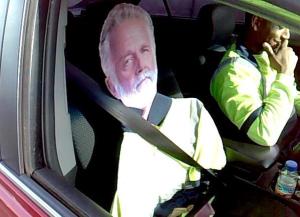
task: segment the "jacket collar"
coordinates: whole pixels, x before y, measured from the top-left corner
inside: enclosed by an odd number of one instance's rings
[[[255,58],[251,52],[243,45],[241,41],[237,41],[236,46],[236,51],[240,56],[241,57],[249,62],[257,68],[258,68],[258,64]]]
[[[158,93],[157,92],[154,99],[150,109],[147,121],[148,121],[152,124],[157,126],[160,125],[166,116],[170,108],[172,103],[172,99],[171,98]],[[140,115],[142,115],[142,110],[140,109],[135,108],[131,108],[133,111]],[[127,127],[123,126],[124,131],[128,132],[132,132],[130,131],[132,130]]]

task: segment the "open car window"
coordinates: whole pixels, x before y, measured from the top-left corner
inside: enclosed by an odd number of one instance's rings
[[[206,60],[202,58],[204,54],[214,43],[213,37],[223,31],[230,36],[240,34],[244,24],[244,16],[245,12],[252,12],[263,17],[287,26],[291,28],[294,33],[299,32],[299,27],[295,25],[299,18],[297,14],[280,6],[265,2],[259,3],[252,1],[188,1],[184,2],[167,0],[171,16],[168,15],[164,1],[147,1],[143,0],[138,4],[145,9],[152,15],[155,31],[155,38],[157,46],[157,56],[159,66],[165,66],[159,72],[162,77],[165,69],[171,69],[173,74],[184,97],[196,97],[204,101],[210,86],[205,84],[204,80],[209,83],[209,79],[205,80],[206,73],[201,64]],[[66,42],[66,58],[72,63],[103,85],[104,76],[99,61],[98,51],[99,37],[102,24],[105,18],[104,14],[100,15],[101,3],[97,9],[92,7],[95,2],[91,1],[91,4],[79,13],[73,13],[73,16],[69,16],[69,37]],[[198,15],[204,6],[219,3],[229,6],[229,10],[234,8],[236,13],[231,16],[225,7],[223,16],[218,17],[221,20],[216,27],[218,29],[211,29]],[[79,161],[84,162],[84,168],[90,159],[90,152],[93,148],[95,136],[91,136],[92,148],[89,146],[88,157],[79,157]],[[84,126],[88,123],[88,131],[87,135],[97,133],[90,122],[85,120]],[[276,158],[278,152],[277,148],[269,148],[268,156]],[[274,163],[273,159],[262,166],[268,167]],[[95,120],[101,116],[99,115],[92,120],[100,123],[101,120]],[[166,75],[166,84],[171,84]],[[79,96],[75,92],[69,95]],[[97,113],[97,109],[94,110],[90,112]],[[248,163],[254,163],[251,158]],[[93,173],[86,177],[92,177]],[[209,108],[211,105],[204,104]],[[101,140],[96,140],[101,144]],[[74,9],[72,6],[69,11]],[[105,12],[109,11],[102,8]],[[252,151],[247,150],[249,154]],[[229,23],[233,20],[233,24]],[[209,73],[213,73],[212,69]]]

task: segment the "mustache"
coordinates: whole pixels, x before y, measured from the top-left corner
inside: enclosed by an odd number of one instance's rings
[[[150,79],[153,82],[155,79],[157,70],[147,70],[145,71],[140,73],[136,80],[134,84],[134,87],[137,87],[142,81],[146,79]]]

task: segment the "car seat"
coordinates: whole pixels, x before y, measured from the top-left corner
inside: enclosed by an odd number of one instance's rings
[[[212,99],[210,95],[209,89],[210,83],[211,78],[214,72],[221,60],[226,50],[226,47],[231,44],[232,39],[235,26],[235,11],[231,8],[227,6],[218,4],[209,4],[202,7],[199,12],[198,16],[199,22],[199,28],[203,30],[201,36],[201,44],[198,46],[200,51],[198,58],[199,71],[198,74],[201,73],[199,76],[203,82],[201,84],[201,90],[196,93],[197,98],[201,99],[207,108],[214,108],[210,105],[213,104]]]
[[[109,212],[116,188],[118,165],[118,159],[122,137],[122,128],[121,124],[95,103],[91,100],[78,88],[68,81],[68,104],[71,120],[72,134],[75,152],[76,153],[77,171],[75,185],[80,191],[97,203]],[[67,71],[72,69],[68,63],[67,65]]]

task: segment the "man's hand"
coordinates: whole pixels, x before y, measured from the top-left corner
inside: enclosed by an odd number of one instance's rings
[[[294,71],[298,60],[298,58],[291,47],[288,47],[288,40],[284,40],[283,42],[276,53],[274,51],[269,43],[265,42],[263,44],[264,49],[266,50],[269,56],[271,65],[274,69],[276,69],[278,73],[282,73],[292,75],[294,75]]]
[[[167,217],[177,217],[183,215],[181,214],[186,214],[188,213],[193,209],[194,205],[190,205],[185,208],[181,207],[183,208],[174,208],[174,209],[170,215]]]

